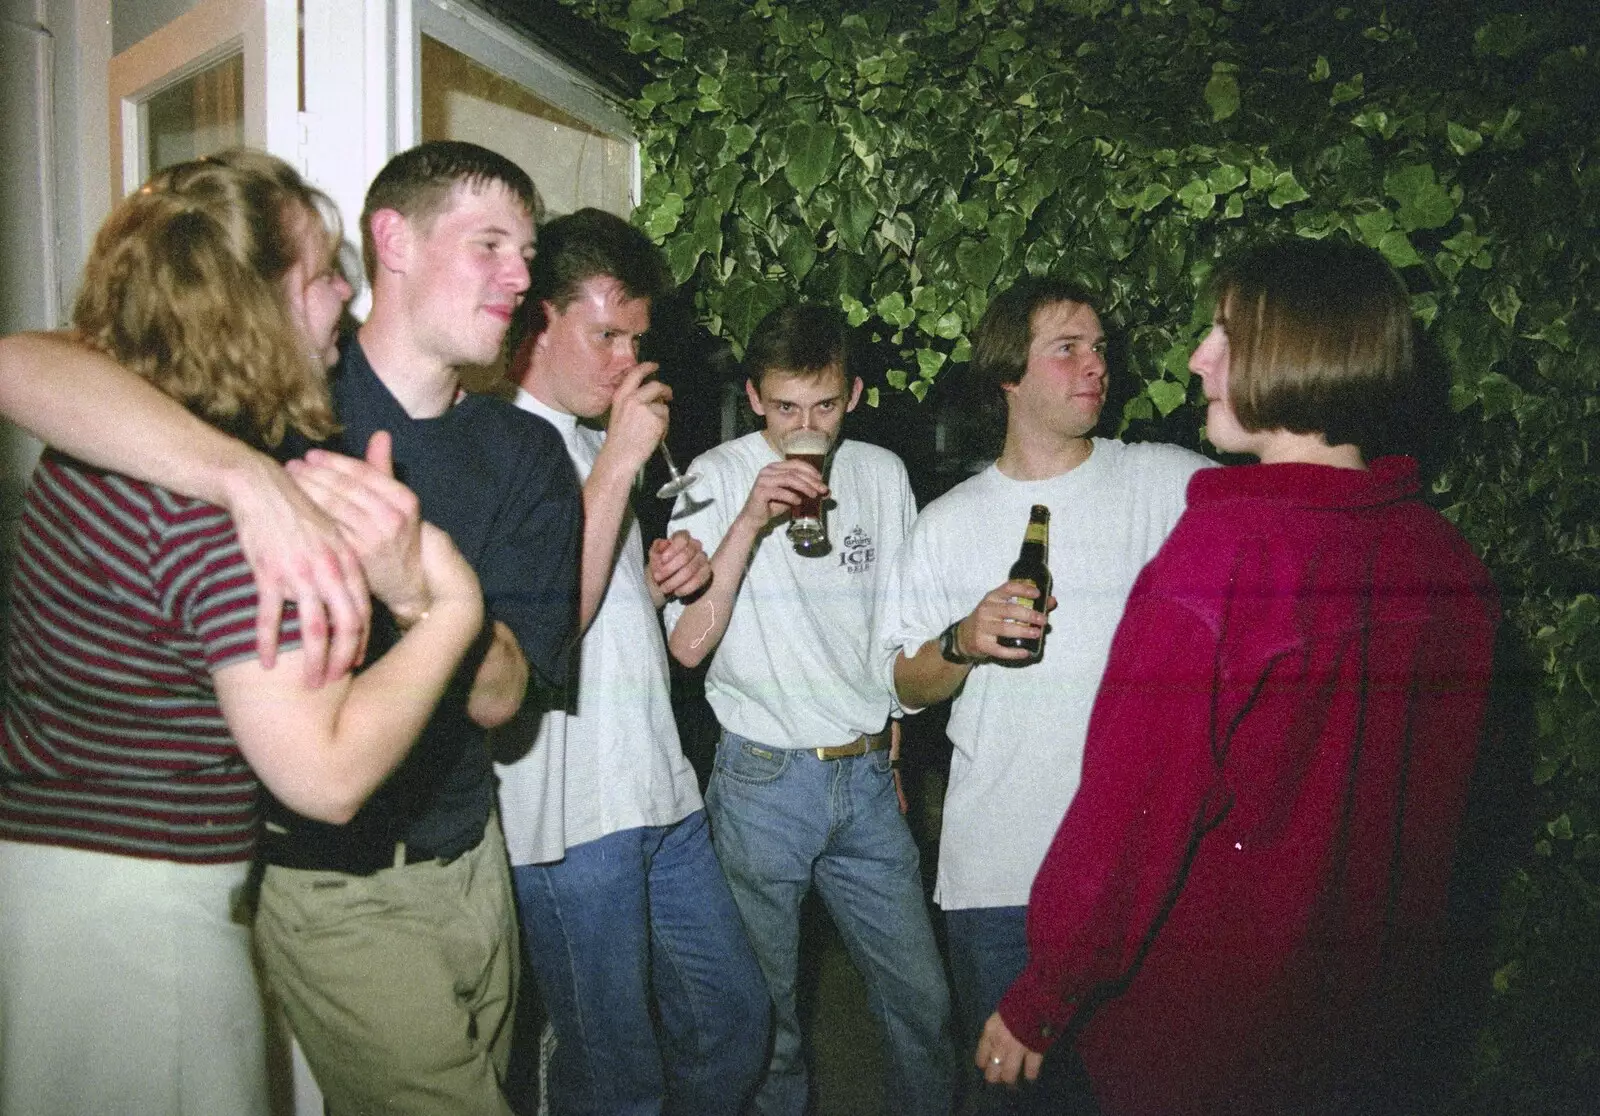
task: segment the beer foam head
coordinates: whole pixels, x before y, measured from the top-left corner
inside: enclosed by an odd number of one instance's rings
[[[795,430],[787,435],[784,441],[784,450],[786,454],[797,455],[825,455],[831,446],[826,432],[810,429]]]

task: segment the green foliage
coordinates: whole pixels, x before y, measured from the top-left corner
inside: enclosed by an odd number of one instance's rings
[[[1207,322],[1202,286],[1217,255],[1260,235],[1345,236],[1377,248],[1407,277],[1420,321],[1452,369],[1451,402],[1460,430],[1434,481],[1437,500],[1487,559],[1505,595],[1507,623],[1531,667],[1519,700],[1529,707],[1537,814],[1516,837],[1523,854],[1506,890],[1494,1010],[1465,1107],[1526,1112],[1600,1066],[1600,953],[1600,468],[1590,455],[1600,444],[1599,144],[1592,122],[1600,91],[1588,5],[1514,6],[1494,0],[1435,5],[1286,5],[1270,0],[946,0],[874,5],[822,0],[571,0],[589,19],[618,28],[657,76],[632,106],[643,145],[644,189],[636,220],[661,244],[709,326],[740,350],[763,312],[797,294],[835,304],[901,359],[880,388],[922,394],[969,357],[967,336],[994,290],[1027,273],[1053,273],[1096,290],[1108,329],[1123,341],[1124,430],[1194,442],[1201,420],[1185,359]]]

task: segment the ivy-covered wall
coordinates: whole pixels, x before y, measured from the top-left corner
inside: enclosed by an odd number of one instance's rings
[[[1437,469],[1433,495],[1491,565],[1506,603],[1505,708],[1484,781],[1502,781],[1514,808],[1489,815],[1509,859],[1473,852],[1501,895],[1485,982],[1491,1003],[1456,1103],[1460,1111],[1593,1111],[1600,1091],[1600,510],[1600,282],[1599,80],[1591,3],[1528,5],[1508,0],[1320,5],[1261,0],[946,0],[868,3],[831,0],[569,0],[582,16],[620,32],[657,78],[632,106],[645,150],[644,201],[634,217],[663,247],[705,322],[739,349],[764,312],[798,293],[838,305],[901,358],[874,392],[907,391],[921,399],[939,376],[960,376],[971,330],[992,291],[1024,273],[1058,273],[1093,288],[1125,355],[1115,374],[1138,381],[1120,420],[1139,435],[1194,437],[1200,408],[1185,362],[1208,318],[1197,292],[1218,253],[1267,234],[1351,237],[1380,249],[1410,283],[1417,315],[1448,364],[1454,425]]]

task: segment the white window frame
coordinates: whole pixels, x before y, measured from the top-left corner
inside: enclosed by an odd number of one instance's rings
[[[520,34],[461,0],[412,0],[414,19],[396,36],[410,65],[396,67],[396,104],[410,108],[396,115],[397,151],[416,144],[421,133],[421,99],[417,92],[420,80],[422,35],[427,35],[519,85],[551,105],[628,145],[631,155],[630,203],[637,206],[643,194],[638,141],[631,123],[615,103],[588,78],[526,41]],[[410,98],[398,97],[402,79]]]
[[[118,199],[139,186],[149,175],[146,135],[147,101],[154,95],[235,53],[244,56],[244,142],[300,164],[300,131],[298,115],[298,15],[295,0],[204,0],[198,5],[111,59],[108,69],[112,196]]]

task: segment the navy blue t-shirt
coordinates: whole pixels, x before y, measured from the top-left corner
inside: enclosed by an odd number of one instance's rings
[[[372,433],[383,429],[391,435],[396,476],[418,495],[423,518],[447,532],[478,576],[490,618],[504,621],[516,637],[538,683],[553,690],[565,685],[575,624],[582,505],[576,475],[560,435],[546,421],[493,397],[469,394],[438,418],[412,419],[375,374],[357,339],[348,338],[329,384],[342,429],[325,447],[360,458]],[[495,797],[495,778],[484,731],[466,717],[466,697],[488,644],[487,633],[469,653],[426,729],[408,757],[346,826],[331,826],[300,818],[275,803],[268,817],[298,845],[389,848],[399,839],[424,850],[460,850],[481,836]],[[399,638],[392,621],[377,603],[367,662],[373,662]],[[289,447],[290,457],[306,447]]]

